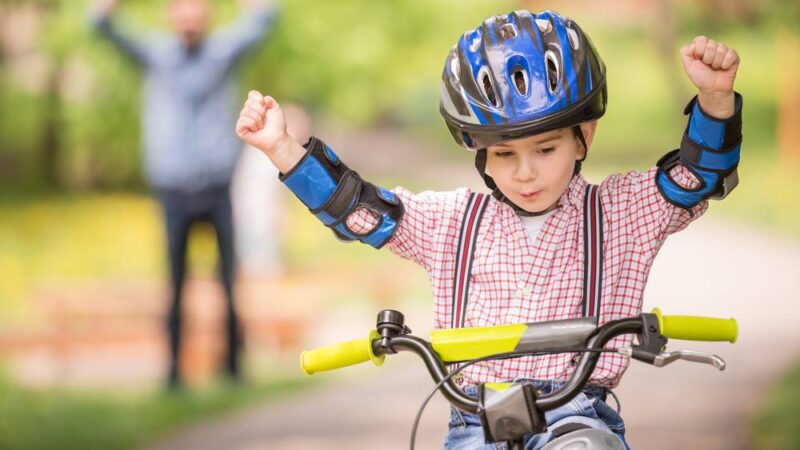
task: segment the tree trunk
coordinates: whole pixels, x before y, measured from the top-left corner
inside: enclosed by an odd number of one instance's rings
[[[675,14],[676,14],[673,0],[655,0],[653,10],[654,14],[652,27],[653,37],[660,59],[663,65],[671,96],[677,108],[682,108],[688,100],[689,93],[682,81],[682,70],[677,63],[679,58],[677,41],[678,37]]]
[[[61,155],[61,118],[62,110],[60,90],[60,82],[64,65],[60,60],[54,59],[45,94],[45,105],[43,109],[41,128],[40,155],[41,172],[45,185],[50,188],[60,188],[62,185],[59,171]]]
[[[776,35],[777,65],[777,102],[777,142],[779,157],[779,162],[785,169],[796,169],[800,164],[800,86],[797,82],[800,78],[800,37],[796,32],[782,27]]]

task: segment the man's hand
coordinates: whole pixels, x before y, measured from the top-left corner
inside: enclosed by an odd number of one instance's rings
[[[257,148],[266,154],[280,171],[286,173],[305,155],[305,149],[288,135],[284,114],[279,104],[270,96],[264,96],[259,92],[254,90],[249,92],[248,97],[236,125],[236,133],[244,142]]]
[[[698,90],[698,100],[702,109],[713,117],[722,119],[730,117],[734,111],[734,99],[733,86],[740,60],[735,50],[704,36],[697,36],[692,43],[682,47],[680,51],[685,72],[689,78]]]

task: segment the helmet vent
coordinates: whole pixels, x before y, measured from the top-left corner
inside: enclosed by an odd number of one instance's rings
[[[573,50],[578,50],[580,44],[577,32],[572,28],[567,27],[569,28],[566,28],[567,33],[570,44]]]
[[[461,70],[460,65],[458,58],[454,56],[450,60],[450,70],[452,78],[457,82],[460,80],[460,74]]]
[[[479,74],[484,92],[489,102],[496,107],[500,106],[499,105],[497,99],[496,94],[487,70],[484,68]]]
[[[501,26],[500,30],[501,32],[501,36],[505,39],[514,39],[517,35],[517,30],[513,23],[506,23]]]
[[[549,33],[553,28],[552,24],[550,20],[544,19],[535,19],[536,24],[538,28],[541,33]]]
[[[560,77],[559,68],[558,62],[555,55],[552,51],[548,50],[545,54],[545,60],[547,69],[547,73],[548,85],[550,89],[551,93],[555,91],[558,86]]]
[[[520,95],[525,96],[527,93],[527,87],[528,83],[527,76],[526,72],[520,68],[516,68],[513,72],[513,78],[516,88]]]

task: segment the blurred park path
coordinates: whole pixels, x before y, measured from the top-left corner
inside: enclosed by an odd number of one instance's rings
[[[737,345],[725,343],[705,344],[672,340],[669,349],[692,349],[717,353],[729,363],[724,373],[707,366],[681,362],[659,369],[634,362],[617,390],[628,427],[629,442],[633,448],[653,450],[681,448],[712,450],[748,449],[749,422],[768,388],[798,356],[800,337],[797,281],[800,277],[800,245],[718,219],[711,216],[668,240],[654,266],[646,294],[645,310],[659,305],[666,314],[691,314],[738,318],[740,333]],[[147,450],[255,450],[285,448],[312,449],[407,449],[411,426],[416,410],[432,385],[422,367],[409,355],[388,359],[382,368],[367,367],[350,370],[350,379],[342,379],[343,374],[317,376],[337,380],[326,389],[306,392],[292,399],[234,415],[220,421],[196,424],[153,446]],[[446,424],[447,405],[438,397],[425,413],[417,448],[440,448]],[[367,313],[337,325],[351,331],[351,338],[370,327],[374,319]],[[412,311],[407,322],[415,332],[424,332],[428,313],[423,309]]]

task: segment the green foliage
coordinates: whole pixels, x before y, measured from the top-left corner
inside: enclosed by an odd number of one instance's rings
[[[281,98],[301,102],[327,114],[334,114],[360,124],[370,123],[382,118],[400,118],[412,123],[435,119],[438,115],[438,103],[430,100],[438,98],[438,83],[445,55],[464,30],[477,25],[489,14],[512,9],[515,5],[507,0],[499,3],[483,0],[471,2],[468,9],[459,0],[439,0],[432,2],[401,0],[391,2],[350,0],[332,2],[323,0],[298,0],[284,3],[279,19],[268,43],[253,59],[245,76],[246,84],[273,93]]]
[[[38,160],[35,151],[38,145],[37,120],[41,115],[41,109],[45,106],[42,98],[13,88],[8,80],[0,77],[0,180],[7,180],[19,186],[31,187],[36,185],[36,180],[28,179],[27,175],[35,173]]]
[[[751,448],[755,448],[763,450],[779,450],[800,448],[800,403],[800,365],[796,365],[785,377],[780,384],[771,390],[756,419],[753,424]]]

